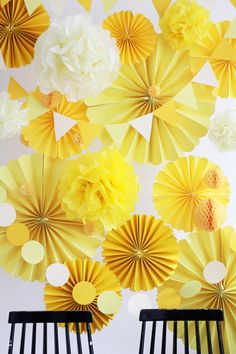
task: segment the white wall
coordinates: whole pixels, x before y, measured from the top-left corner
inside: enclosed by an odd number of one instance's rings
[[[9,328],[7,324],[7,318],[9,310],[44,310],[43,295],[43,289],[44,285],[37,282],[31,283],[14,278],[0,270],[0,354],[5,354],[9,335]],[[140,329],[138,319],[130,314],[127,309],[127,303],[132,293],[126,289],[123,293],[122,306],[120,312],[115,319],[109,326],[104,328],[101,332],[97,332],[94,337],[96,354],[133,354],[137,353],[138,344]],[[235,169],[236,153],[218,154],[213,146],[206,137],[201,140],[201,144],[192,153],[209,158],[212,161],[218,164],[222,168],[230,183],[232,197],[229,205],[227,224],[236,228],[236,220],[235,216],[236,206],[236,176]],[[141,186],[140,199],[137,205],[137,212],[156,215],[154,207],[152,203],[152,187],[155,177],[161,166],[134,165],[140,178]],[[33,65],[17,70],[10,70],[7,72],[0,72],[0,91],[6,88],[9,75],[13,73],[16,78],[28,90],[33,89],[35,84],[35,75]],[[22,154],[30,154],[30,149],[23,147],[20,143],[18,138],[14,138],[3,141],[0,141],[0,165],[5,165],[9,159],[16,159]],[[157,17],[151,2],[151,0],[119,0],[114,10],[131,9],[138,13],[139,11],[148,16],[157,27]],[[214,20],[231,19],[236,16],[236,12],[228,0],[219,0],[214,16]],[[94,0],[94,5],[92,10],[92,14],[95,22],[100,22],[106,16],[103,11],[100,0]],[[83,11],[79,4],[74,0],[67,0],[67,5],[64,14],[72,14],[76,11],[79,12]],[[217,111],[221,110],[228,107],[236,106],[236,100],[217,100]],[[156,307],[156,290],[148,292],[152,302],[152,306]],[[201,3],[206,6],[212,5],[213,0],[202,0]],[[183,233],[175,231],[178,238],[186,237]],[[48,0],[44,0],[43,2],[50,12],[51,11],[48,5]],[[53,0],[56,4],[58,0]]]

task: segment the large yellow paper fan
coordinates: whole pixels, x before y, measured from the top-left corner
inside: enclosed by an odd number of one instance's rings
[[[138,63],[146,59],[151,54],[155,47],[157,37],[153,26],[150,21],[146,17],[141,14],[134,15],[131,11],[120,11],[122,12],[117,12],[108,17],[103,23],[103,28],[109,30],[112,37],[116,38],[117,45],[120,50],[121,63],[131,65]]]
[[[32,264],[27,262],[22,256],[22,251],[25,245],[18,243],[19,236],[15,234],[13,242],[9,237],[12,225],[0,228],[0,265],[8,272],[14,276],[19,276],[24,279],[32,281],[34,280],[45,281],[45,270],[50,264],[80,257],[90,257],[94,255],[98,246],[100,245],[100,238],[97,234],[93,224],[85,225],[80,221],[67,218],[61,207],[57,189],[60,175],[65,166],[65,162],[58,160],[50,160],[38,154],[21,156],[17,161],[10,161],[7,166],[0,168],[0,186],[6,191],[7,197],[6,202],[13,206],[16,211],[16,224],[25,226],[29,232],[29,238],[27,242],[36,241],[36,245],[44,250],[44,258],[38,263]]]
[[[225,352],[229,354],[234,354],[236,345],[235,331],[236,311],[236,256],[231,244],[235,245],[236,237],[235,231],[230,227],[226,227],[213,233],[201,232],[192,234],[185,240],[179,241],[180,253],[178,266],[175,272],[167,282],[158,290],[158,299],[159,307],[166,307],[165,297],[171,290],[173,297],[168,298],[168,308],[178,307],[183,308],[222,308],[224,312],[223,332]],[[192,348],[196,348],[195,331],[194,323],[189,323],[189,343]],[[218,352],[218,339],[216,326],[211,328],[213,350],[214,354]],[[207,353],[207,342],[205,334],[205,324],[200,324],[200,332],[202,340],[202,349],[203,353]],[[184,330],[181,324],[178,328],[178,336],[183,339],[184,337]],[[215,269],[211,274],[208,274],[209,265]],[[176,305],[176,298],[179,298],[179,306]],[[208,277],[215,277],[215,280]]]
[[[66,262],[64,262],[70,273],[70,277],[68,281],[64,286],[56,287],[50,285],[46,285],[44,299],[47,310],[51,311],[74,311],[79,310],[92,311],[93,319],[91,326],[92,333],[93,331],[102,329],[104,325],[108,325],[109,321],[114,318],[114,314],[107,315],[100,311],[97,304],[98,296],[107,291],[112,291],[121,297],[120,290],[121,290],[119,282],[114,273],[109,270],[108,267],[98,262],[95,262],[89,259],[82,260],[77,260]],[[81,326],[81,331],[86,331],[86,327],[84,323]],[[70,329],[75,331],[75,326],[70,324]]]
[[[83,150],[89,146],[92,141],[99,133],[100,127],[97,125],[89,123],[86,113],[87,108],[85,104],[79,101],[75,103],[68,102],[63,95],[55,106],[49,107],[47,111],[38,117],[30,121],[29,125],[23,129],[23,137],[31,147],[48,157],[64,159],[71,156],[78,154]],[[56,126],[55,119],[57,119],[57,125],[64,124],[68,121],[72,122],[72,125],[57,137],[56,132],[57,127]],[[43,102],[45,96],[39,92],[35,92],[32,96],[29,97],[28,101],[32,105],[32,98],[38,100],[38,103],[41,99]]]
[[[156,219],[152,216],[142,215],[134,215],[131,219],[118,229],[110,231],[106,236],[103,246],[103,250],[102,254],[107,265],[117,276],[123,287],[136,291],[145,290],[149,290],[163,283],[174,271],[177,265],[178,255],[178,251],[177,242],[170,227],[166,226],[161,220]]]
[[[212,188],[207,184],[205,179],[208,172],[213,169],[219,170],[219,167],[210,162],[205,158],[190,156],[180,158],[173,162],[168,163],[157,175],[153,188],[153,196],[156,209],[158,213],[166,223],[171,224],[171,226],[178,229],[182,229],[187,232],[197,230],[199,230],[199,226],[196,222],[195,217],[195,211],[200,202],[209,198],[213,200],[220,205],[224,206],[228,205],[230,192],[228,183],[226,178],[224,179],[224,183],[217,188]]]
[[[30,16],[23,0],[10,0],[6,5],[0,8],[0,47],[6,66],[10,68],[17,67],[28,64],[33,60],[34,54],[34,47],[38,37],[49,27],[49,17],[46,11],[42,5],[38,6]]]
[[[92,122],[105,125],[100,138],[106,144],[115,143],[122,153],[139,162],[151,162],[157,164],[169,159],[175,159],[185,151],[191,151],[198,142],[200,137],[206,135],[209,124],[209,118],[214,112],[215,97],[213,87],[191,83],[193,75],[189,66],[189,53],[183,50],[176,51],[169,46],[162,36],[158,36],[157,45],[152,55],[143,62],[134,66],[122,66],[118,79],[110,87],[97,97],[87,100],[88,108],[88,117]],[[150,125],[150,133],[148,137],[134,126],[136,118],[143,117],[143,125]],[[145,115],[150,115],[154,113],[153,118]]]

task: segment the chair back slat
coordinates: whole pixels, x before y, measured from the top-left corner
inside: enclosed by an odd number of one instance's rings
[[[172,352],[172,354],[177,354],[178,348],[178,329],[182,336],[183,333],[184,350],[184,354],[189,354],[189,344],[190,342],[189,335],[195,332],[196,354],[202,354],[203,346],[202,340],[204,340],[204,346],[207,345],[208,350],[208,354],[213,354],[211,338],[211,329],[210,322],[215,322],[217,327],[218,342],[219,346],[219,350],[218,354],[225,354],[221,329],[221,323],[224,319],[223,311],[219,309],[173,310],[150,309],[145,310],[141,310],[139,319],[142,323],[141,335],[140,339],[139,354],[144,354],[144,348],[146,329],[146,322],[152,322],[152,329],[150,350],[150,354],[154,354],[155,346],[157,322],[163,322],[161,345],[161,354],[166,354],[167,323],[169,322],[173,323]],[[206,339],[202,332],[202,326],[206,325]],[[193,331],[189,332],[190,323],[191,321],[191,329],[193,325]],[[178,322],[182,322],[183,326],[178,327]],[[202,334],[205,338],[200,338]],[[192,337],[191,342],[192,344]]]
[[[47,354],[47,323],[44,323],[43,326],[43,354]]]
[[[54,324],[54,346],[55,354],[59,354],[59,349],[58,334],[58,326],[56,322]]]
[[[15,323],[12,323],[11,327],[10,336],[9,343],[8,354],[12,354],[13,352],[14,339],[15,329]]]
[[[65,330],[66,346],[67,354],[71,354],[71,347],[70,342],[69,327],[67,322],[65,325]]]
[[[94,354],[94,350],[93,345],[91,331],[90,324],[88,323],[86,324],[87,332],[88,343],[89,349],[89,354]]]
[[[79,325],[80,324],[76,323],[76,336],[77,342],[78,354],[82,354],[82,351],[81,338]]]
[[[31,348],[31,354],[35,354],[36,352],[36,336],[37,326],[36,328],[37,324],[35,323],[33,323],[32,331],[32,335]]]
[[[24,354],[25,342],[26,325],[24,322],[22,325],[21,337],[20,348],[20,354]]]

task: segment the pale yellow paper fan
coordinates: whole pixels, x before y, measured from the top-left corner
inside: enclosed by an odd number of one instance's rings
[[[210,188],[205,181],[205,177],[208,171],[212,169],[219,169],[219,167],[210,162],[205,158],[191,156],[179,158],[174,162],[168,163],[157,175],[153,188],[153,197],[155,206],[158,213],[165,222],[178,229],[182,229],[187,232],[197,230],[200,228],[196,223],[194,217],[195,210],[198,204],[204,199],[211,198],[225,206],[228,204],[230,194],[229,185],[226,178],[222,186],[218,188]]]
[[[122,226],[116,230],[113,230],[106,235],[106,239],[103,243],[103,256],[105,261],[108,266],[117,276],[124,288],[129,288],[134,291],[149,290],[163,283],[174,271],[177,265],[178,257],[178,251],[177,242],[170,227],[166,226],[162,221],[151,216],[143,215],[135,215]]]
[[[100,240],[93,225],[84,225],[82,222],[68,219],[62,209],[58,196],[58,185],[61,172],[65,166],[66,162],[58,160],[51,160],[39,154],[21,156],[18,160],[9,162],[7,166],[0,167],[0,186],[3,187],[7,194],[6,202],[12,205],[16,211],[16,222],[23,224],[27,227],[30,233],[30,239],[38,242],[43,246],[45,255],[44,259],[39,263],[34,265],[28,263],[22,258],[21,251],[22,247],[16,246],[9,242],[7,236],[7,228],[3,227],[0,228],[0,265],[8,272],[14,276],[19,276],[26,280],[35,281],[33,280],[45,281],[45,270],[51,263],[63,261],[79,257],[94,256],[96,249],[100,244]]]
[[[117,45],[120,51],[120,56],[122,64],[132,65],[140,62],[144,60],[149,56],[150,56],[155,47],[156,42],[157,38],[154,28],[150,20],[143,15],[139,14],[134,15],[131,11],[123,11],[119,12],[116,12],[103,21],[103,28],[110,31],[112,38],[113,36],[116,40]]]
[[[33,60],[34,54],[34,46],[39,36],[48,28],[50,19],[49,16],[43,6],[38,6],[30,16],[23,0],[10,0],[6,5],[0,8],[0,47],[6,66],[10,68],[17,67],[28,64]]]
[[[231,242],[236,239],[235,231],[230,227],[226,227],[212,233],[202,232],[192,234],[185,240],[179,241],[180,253],[178,266],[175,272],[171,277],[158,291],[158,299],[159,307],[162,307],[162,297],[165,296],[165,291],[171,291],[180,297],[180,308],[221,308],[224,310],[223,335],[226,354],[234,354],[236,345],[235,329],[236,317],[236,255],[231,248]],[[207,264],[215,261],[222,262],[226,269],[225,277],[217,283],[209,283],[205,278],[203,272]],[[207,340],[205,334],[205,324],[200,324],[200,332],[202,340],[202,352],[207,354]],[[193,324],[189,323],[189,340],[191,348],[196,348],[195,329]],[[218,340],[216,327],[212,326],[211,331],[212,336],[213,352],[218,354]],[[178,326],[178,336],[183,339],[184,337],[184,330],[182,326]],[[169,307],[176,306],[169,297]],[[218,274],[213,275],[218,277]]]
[[[48,111],[36,118],[30,121],[29,125],[23,129],[23,136],[30,146],[41,153],[48,157],[64,159],[71,156],[78,154],[90,145],[92,141],[100,133],[100,127],[97,125],[89,123],[86,113],[87,108],[85,104],[79,101],[75,103],[68,102],[64,96],[63,96],[60,101],[55,107],[51,107]],[[66,120],[66,118],[76,121],[75,122],[74,126],[67,131],[67,132],[56,140],[56,131],[54,115],[58,113],[64,117],[60,118]],[[42,95],[38,91],[32,96],[39,100]]]
[[[93,320],[91,327],[92,333],[96,330],[101,330],[104,326],[108,325],[109,321],[114,318],[113,314],[109,315],[102,313],[97,306],[97,300],[98,296],[107,291],[114,291],[117,295],[121,297],[121,288],[118,280],[114,273],[109,270],[107,266],[89,259],[82,260],[84,261],[78,260],[64,262],[70,273],[70,277],[68,281],[64,286],[56,287],[50,285],[46,285],[44,295],[44,302],[48,311],[92,311]],[[84,323],[81,326],[81,331],[86,331],[86,327]],[[75,325],[70,325],[70,330],[75,330]]]

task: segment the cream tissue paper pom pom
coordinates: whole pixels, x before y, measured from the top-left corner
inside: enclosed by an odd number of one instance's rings
[[[216,116],[216,117],[213,121],[211,126],[209,130],[209,139],[215,144],[219,151],[225,152],[226,151],[235,151],[236,149],[236,109],[232,109],[223,112]]]
[[[1,92],[0,95],[0,140],[2,140],[8,137],[10,137],[16,134],[20,133],[22,127],[26,125],[27,123],[26,114],[26,110],[21,109],[21,103],[15,100],[12,100],[9,95],[8,92]]]
[[[83,100],[91,96],[95,96],[108,87],[117,77],[120,66],[119,51],[115,39],[111,38],[110,33],[98,25],[93,25],[91,19],[88,15],[80,15],[70,16],[57,22],[54,22],[48,30],[41,35],[36,45],[35,51],[36,63],[38,68],[39,74],[38,84],[42,92],[47,93],[56,90],[67,97],[68,101],[74,101]]]

